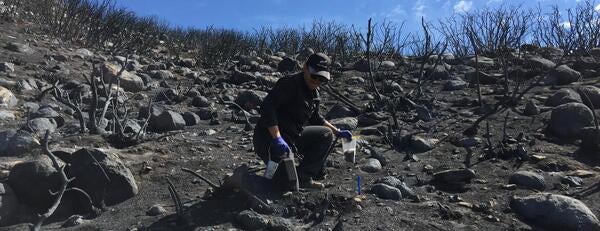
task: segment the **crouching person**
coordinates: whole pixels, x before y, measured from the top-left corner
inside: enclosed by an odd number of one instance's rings
[[[262,102],[260,110],[261,117],[254,130],[253,143],[256,154],[267,164],[270,160],[277,163],[292,153],[300,160],[297,170],[300,187],[311,188],[322,188],[323,184],[317,181],[324,178],[324,165],[326,156],[333,142],[334,135],[350,139],[352,135],[349,131],[338,129],[322,117],[319,112],[319,86],[326,84],[332,79],[328,70],[330,63],[329,57],[322,53],[317,53],[309,56],[304,64],[301,72],[279,79]]]

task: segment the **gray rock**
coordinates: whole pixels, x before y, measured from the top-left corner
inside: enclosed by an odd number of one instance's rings
[[[485,85],[489,85],[494,84],[498,82],[498,79],[502,78],[502,74],[490,74],[485,72],[479,71],[479,75],[475,74],[478,72],[474,71],[471,71],[473,72],[469,72],[465,73],[465,77],[468,82],[474,84],[478,83],[477,82],[477,78],[479,78],[479,83]]]
[[[354,130],[357,128],[358,124],[358,119],[353,117],[344,117],[346,118],[342,118],[334,119],[330,121],[329,122],[335,126],[340,129],[347,130]]]
[[[568,103],[572,103],[574,102],[579,103],[583,102],[579,94],[572,89],[568,88],[564,88],[559,90],[547,99],[545,103],[547,106],[551,106],[553,107]]]
[[[196,60],[192,58],[182,58],[178,64],[179,65],[183,67],[192,68],[196,66]]]
[[[385,92],[392,93],[394,92],[399,93],[403,93],[404,91],[400,84],[392,80],[384,80],[384,85],[383,89]]]
[[[46,131],[53,132],[58,128],[57,123],[53,120],[55,119],[47,118],[36,118],[27,122],[25,129],[29,130],[29,131],[39,135],[43,135]]]
[[[564,51],[562,49],[555,47],[541,47],[538,51],[539,54],[543,56],[542,57],[552,60],[556,60],[560,58],[564,55]]]
[[[257,109],[267,95],[267,93],[262,91],[254,90],[246,90],[241,92],[240,92],[236,98],[235,98],[234,102],[246,110],[249,111],[253,109]]]
[[[140,124],[136,121],[131,119],[128,119],[123,126],[124,132],[126,133],[137,134],[142,128]]]
[[[289,220],[285,218],[281,217],[273,217],[273,218],[269,220],[268,229],[268,230],[277,231],[294,231],[296,226]]]
[[[374,158],[371,158],[367,159],[365,164],[360,169],[366,172],[373,173],[378,172],[382,170],[382,166],[379,160],[378,160]]]
[[[452,91],[461,90],[465,89],[468,85],[468,83],[462,80],[449,80],[444,83],[444,87],[443,89],[447,91]]]
[[[410,146],[413,151],[418,153],[425,152],[426,152],[433,149],[434,147],[434,140],[432,139],[427,139],[416,135],[411,137]]]
[[[575,230],[600,230],[600,224],[597,218],[591,210],[582,202],[576,199],[562,195],[550,194],[535,194],[525,197],[513,197],[510,202],[511,210],[515,212],[520,219],[528,224],[543,228],[550,231]]]
[[[213,103],[207,98],[203,96],[197,96],[192,99],[191,105],[197,107],[208,107],[212,106]]]
[[[185,112],[182,116],[185,121],[186,126],[192,126],[196,125],[200,123],[201,119],[198,115],[192,112]]]
[[[199,116],[201,120],[209,120],[213,118],[217,118],[218,117],[218,113],[211,108],[202,108],[195,112],[198,116]]]
[[[158,116],[154,119],[151,119],[151,125],[153,130],[157,132],[164,132],[176,130],[181,130],[185,128],[186,123],[184,119],[181,114],[178,113],[173,111],[164,111]]]
[[[150,72],[150,76],[154,79],[163,80],[174,79],[174,74],[167,70],[155,70]]]
[[[473,147],[477,146],[482,143],[482,139],[478,137],[466,137],[456,142],[458,143],[454,144],[460,147]]]
[[[91,198],[94,204],[98,205],[103,199],[107,206],[114,205],[124,201],[138,194],[138,188],[135,180],[129,169],[123,164],[117,155],[106,152],[100,149],[87,149],[83,148],[71,154],[70,176],[75,177],[73,184],[87,192]],[[103,173],[104,171],[110,180],[110,182]]]
[[[565,176],[561,177],[561,182],[568,185],[572,187],[579,187],[583,185],[583,179],[579,177],[573,176]]]
[[[580,130],[580,134],[579,138],[581,139],[581,147],[585,149],[591,150],[595,150],[599,148],[600,148],[600,131],[595,128],[597,127],[593,126],[588,126],[590,127],[585,127],[581,129]]]
[[[34,50],[27,44],[18,43],[14,42],[9,42],[4,48],[11,51],[21,53],[30,54],[34,53]]]
[[[524,114],[528,116],[532,116],[540,114],[541,110],[540,109],[537,105],[534,100],[530,99],[529,99],[525,105]]]
[[[490,58],[482,56],[478,56],[477,59],[474,57],[470,59],[469,58],[468,65],[474,67],[476,66],[476,60],[479,65],[479,68],[490,68],[494,66],[494,60]]]
[[[90,51],[89,50],[84,48],[79,48],[81,49],[77,49],[75,52],[76,55],[82,58],[90,57],[94,55],[94,53]]]
[[[450,169],[452,170],[447,170],[434,173],[433,176],[433,180],[438,182],[445,183],[461,183],[470,182],[474,177],[475,179],[476,175],[474,171],[470,169]]]
[[[360,59],[353,64],[353,68],[357,71],[362,72],[368,72],[369,70],[369,64],[366,59]],[[371,61],[371,66],[372,68],[376,68],[379,66],[375,61]]]
[[[581,73],[570,68],[569,66],[565,65],[560,65],[553,70],[549,73],[546,80],[546,84],[566,85],[577,81],[581,78]]]
[[[382,69],[387,70],[391,70],[395,69],[396,66],[394,62],[390,61],[382,61],[380,67]]]
[[[382,183],[378,183],[374,185],[371,187],[370,192],[374,194],[378,197],[382,199],[401,200],[403,195],[401,191],[397,188]]]
[[[288,57],[284,57],[277,65],[277,71],[282,73],[293,72],[297,71],[301,69],[300,64],[294,59]]]
[[[269,224],[269,220],[268,220],[264,217],[262,215],[250,210],[245,210],[241,212],[236,216],[236,222],[241,226],[239,227],[245,230],[255,230],[262,229],[266,228]]]
[[[62,225],[63,228],[78,226],[84,223],[84,221],[83,216],[79,215],[73,215],[69,217]]]
[[[104,81],[109,82],[111,81],[115,83],[119,81],[121,88],[126,91],[133,92],[138,92],[143,90],[144,86],[144,82],[142,78],[128,71],[123,71],[119,77],[118,74],[121,69],[121,66],[113,63],[106,62],[101,65],[100,69],[104,75]]]
[[[0,110],[0,121],[7,121],[16,119],[16,116],[12,112],[4,110]]]
[[[162,205],[158,204],[156,204],[149,208],[146,214],[150,216],[157,216],[161,215],[166,214],[167,211],[166,210]]]
[[[387,177],[383,177],[376,180],[375,183],[379,183],[388,185],[396,188],[400,190],[402,196],[410,198],[416,198],[417,196],[411,188],[406,185],[406,183],[392,176],[385,176]]]
[[[551,117],[548,123],[548,130],[554,135],[562,139],[572,140],[578,138],[580,130],[585,127],[592,125],[593,121],[593,117],[592,112],[588,107],[583,104],[579,103],[567,103],[554,108],[551,113]]]
[[[13,63],[7,62],[1,62],[0,65],[0,72],[14,72],[15,70],[15,65]]]
[[[600,88],[595,86],[587,85],[589,86],[582,86],[577,89],[577,91],[581,97],[582,102],[586,105],[595,109],[600,109]]]
[[[425,77],[426,77],[433,80],[447,80],[451,78],[451,76],[450,74],[443,65],[438,65],[434,68],[432,69],[427,71],[425,75]]]
[[[6,109],[14,107],[18,102],[18,100],[13,93],[9,90],[1,86],[0,87],[0,108],[4,108]]]
[[[527,188],[539,190],[543,191],[546,187],[545,178],[541,175],[533,172],[527,171],[519,171],[512,174],[511,175],[509,179],[509,183],[511,184],[515,184],[522,187]]]
[[[32,137],[29,133],[22,131],[18,132],[14,130],[6,130],[0,132],[0,156],[19,156],[32,150],[38,147],[40,145]]]
[[[13,166],[10,172],[7,182],[14,191],[17,196],[20,203],[28,205],[36,209],[47,209],[52,202],[53,196],[49,193],[50,191],[55,192],[60,188],[61,184],[60,176],[58,172],[54,167],[50,159],[45,155],[39,155],[33,160],[19,163]],[[60,166],[65,164],[58,160]]]
[[[258,78],[255,75],[247,72],[242,72],[238,70],[234,70],[232,74],[230,76],[228,80],[229,83],[236,84],[240,84],[252,81],[254,81]]]
[[[556,64],[550,60],[541,57],[535,56],[530,56],[526,58],[527,62],[527,67],[540,69],[544,70],[548,70],[552,69],[556,67]]]
[[[347,107],[342,104],[338,103],[339,104],[335,104],[326,114],[325,117],[329,119],[335,119],[339,118],[355,116],[355,114],[351,109]]]
[[[427,122],[433,120],[433,117],[430,110],[426,107],[421,105],[415,105],[415,111],[417,114],[417,118],[420,120]]]
[[[18,222],[18,218],[17,216],[19,208],[19,203],[16,195],[12,189],[8,184],[2,183],[0,181],[0,226],[5,226],[12,225]]]

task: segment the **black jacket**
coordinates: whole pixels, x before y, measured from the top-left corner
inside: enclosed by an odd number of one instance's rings
[[[266,136],[270,137],[267,128],[278,124],[280,132],[285,140],[293,145],[301,133],[303,126],[310,125],[323,125],[325,121],[323,117],[319,114],[320,99],[318,90],[310,90],[304,81],[303,72],[279,79],[261,104],[260,111],[261,117],[257,124],[254,135]]]

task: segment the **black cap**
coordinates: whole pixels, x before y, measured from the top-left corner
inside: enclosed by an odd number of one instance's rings
[[[325,77],[325,78],[330,79],[330,74],[328,71],[331,62],[329,57],[323,53],[316,53],[310,55],[307,60],[306,63],[310,73],[313,74]]]

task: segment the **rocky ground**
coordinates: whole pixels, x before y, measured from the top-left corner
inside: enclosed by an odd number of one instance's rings
[[[598,140],[592,111],[600,106],[600,50],[593,50],[588,57],[566,57],[560,49],[534,48],[508,54],[510,65],[503,65],[498,58],[459,59],[449,56],[430,59],[425,66],[421,95],[417,87],[422,61],[409,59],[377,63],[376,84],[383,97],[380,102],[370,85],[364,62],[336,64],[333,83],[322,91],[322,113],[338,127],[351,129],[360,139],[355,163],[346,161],[338,142],[327,164],[326,189],[276,195],[256,193],[274,209],[268,213],[255,206],[241,193],[214,190],[205,182],[181,169],[188,168],[216,183],[241,166],[260,167],[262,163],[254,156],[252,148],[252,127],[257,118],[256,107],[274,82],[286,72],[297,70],[295,56],[278,53],[239,57],[235,62],[212,68],[197,68],[194,60],[183,54],[174,55],[159,46],[150,55],[122,57],[89,50],[49,37],[32,25],[3,22],[0,26],[0,220],[0,230],[23,230],[51,205],[54,198],[48,191],[57,192],[61,185],[59,174],[43,149],[45,131],[50,130],[49,146],[68,176],[76,178],[68,186],[84,190],[88,196],[76,190],[67,190],[57,211],[45,222],[44,229],[98,230],[217,230],[240,229],[291,230],[299,229],[336,230],[600,230],[596,214],[600,211]],[[182,206],[178,210],[169,193],[169,180],[179,196]],[[482,105],[478,105],[476,78],[481,82]],[[509,87],[509,97],[518,88],[513,101],[505,97],[505,82]],[[79,109],[88,129],[81,133]],[[482,116],[487,116],[474,132],[472,125]],[[362,192],[357,193],[357,179],[360,175]],[[250,112],[245,115],[232,102]],[[92,92],[95,84],[98,90],[97,98]],[[97,105],[95,114],[91,109],[95,101]],[[361,111],[352,111],[350,103]]]

